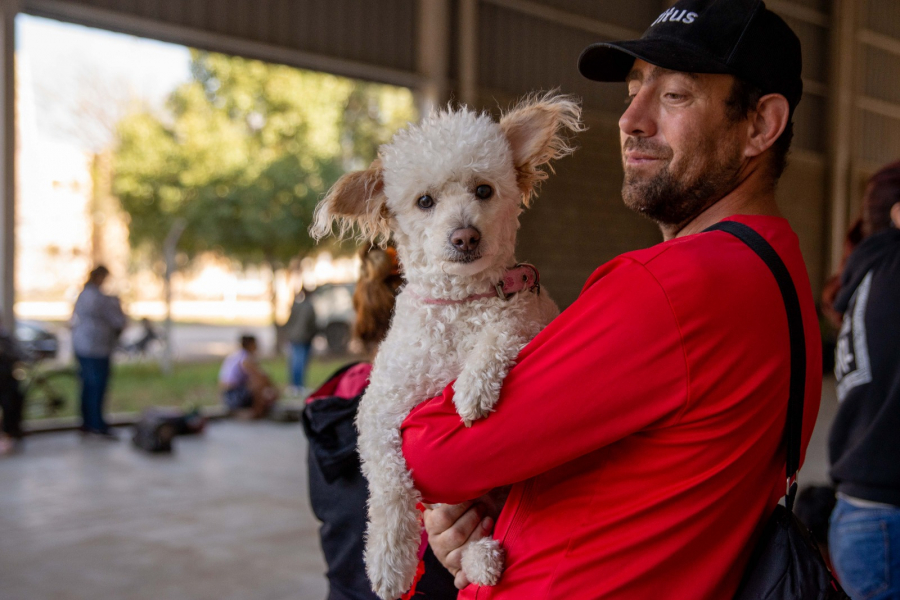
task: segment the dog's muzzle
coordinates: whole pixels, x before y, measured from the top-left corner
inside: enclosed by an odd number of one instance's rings
[[[453,262],[468,263],[475,261],[481,257],[480,247],[481,235],[477,228],[470,226],[455,229],[451,232],[448,238],[448,242],[450,250],[450,258]]]

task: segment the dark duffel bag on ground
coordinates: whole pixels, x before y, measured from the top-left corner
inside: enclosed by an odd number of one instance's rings
[[[206,418],[201,415],[199,409],[195,409],[188,412],[178,409],[152,408],[143,412],[141,418],[135,426],[135,433],[132,441],[136,446],[148,452],[155,453],[167,453],[172,451],[172,439],[177,435],[190,435],[202,432],[206,423]]]
[[[792,511],[797,488],[796,479],[800,461],[803,411],[806,371],[806,344],[798,295],[787,268],[777,253],[765,239],[748,226],[734,221],[725,221],[712,226],[705,231],[720,230],[732,234],[750,247],[767,265],[776,279],[785,305],[789,329],[790,351],[790,379],[787,418],[784,433],[786,453],[786,485],[785,506],[777,505],[754,549],[734,600],[850,600],[830,572],[811,533],[796,517]]]
[[[165,417],[159,414],[151,413],[145,413],[134,427],[134,434],[132,440],[135,446],[149,453],[172,453],[172,440],[176,434],[175,426]]]

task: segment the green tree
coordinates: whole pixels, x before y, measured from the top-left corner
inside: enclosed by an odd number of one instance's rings
[[[263,263],[276,273],[315,248],[307,233],[315,203],[346,168],[358,168],[374,159],[378,146],[415,115],[410,91],[247,59],[194,50],[192,54],[191,79],[171,94],[164,115],[135,110],[118,123],[119,142],[115,155],[113,189],[130,218],[131,246],[161,257],[163,239],[178,219],[188,223],[178,248],[189,257],[211,250],[246,265]]]

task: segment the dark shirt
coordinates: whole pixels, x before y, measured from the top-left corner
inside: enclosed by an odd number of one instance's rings
[[[835,301],[835,309],[843,314],[843,324],[838,338],[835,369],[839,407],[829,438],[831,475],[839,491],[856,498],[900,506],[900,405],[900,230],[890,229],[868,237],[849,258],[841,280],[841,289]]]
[[[293,344],[309,344],[317,333],[316,314],[313,305],[308,296],[301,301],[295,301],[292,307],[291,313],[285,327],[285,333],[289,342]]]

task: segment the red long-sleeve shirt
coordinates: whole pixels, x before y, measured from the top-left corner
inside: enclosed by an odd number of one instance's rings
[[[784,493],[784,451],[781,445],[788,396],[789,348],[786,312],[775,280],[763,261],[739,240],[724,232],[710,232],[672,240],[645,250],[625,254],[600,267],[587,282],[580,297],[523,350],[504,383],[497,411],[466,429],[454,411],[451,386],[439,397],[419,405],[403,424],[403,449],[417,486],[427,501],[454,503],[479,496],[497,486],[515,484],[493,532],[507,551],[506,569],[496,587],[469,586],[459,598],[498,599],[725,599],[733,596],[759,527]],[[784,218],[735,216],[765,237],[786,263],[799,293],[808,353],[803,442],[804,453],[818,412],[821,384],[821,348],[816,312],[797,239]]]

